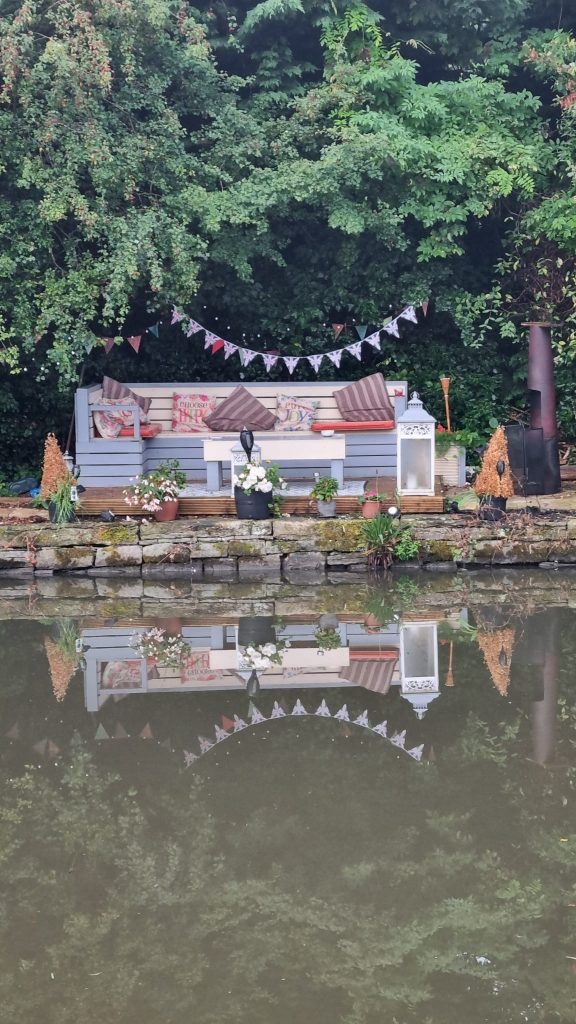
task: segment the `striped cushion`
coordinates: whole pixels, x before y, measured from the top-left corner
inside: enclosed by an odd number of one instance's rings
[[[243,386],[239,385],[234,390],[231,395],[220,404],[215,411],[204,419],[205,424],[211,431],[240,431],[245,427],[249,429],[264,430],[273,429],[276,417]]]
[[[394,420],[394,412],[390,400],[385,379],[381,373],[375,373],[361,380],[356,381],[344,388],[335,391],[334,397],[343,420],[350,421],[373,421]]]
[[[111,399],[132,401],[138,404],[145,414],[148,414],[152,399],[140,396],[136,394],[129,388],[125,385],[111,378],[104,376],[102,386],[102,395],[103,399]]]

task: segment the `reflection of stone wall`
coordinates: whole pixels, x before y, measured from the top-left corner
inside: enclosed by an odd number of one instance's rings
[[[135,575],[146,576],[175,575],[228,579],[280,578],[281,574],[333,571],[364,572],[368,568],[362,533],[362,520],[344,517],[326,520],[300,518],[254,521],[212,518],[186,519],[167,524],[126,522],[108,524],[83,522],[59,528],[43,524],[0,526],[0,569],[20,576],[43,572],[83,571],[90,576]],[[421,543],[421,560],[424,565],[443,563],[468,565],[576,563],[576,518],[545,521],[540,519],[507,525],[480,523],[472,516],[429,515],[404,517]]]

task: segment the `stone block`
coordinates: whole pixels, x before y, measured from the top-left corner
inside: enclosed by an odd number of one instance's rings
[[[65,547],[43,547],[35,552],[35,568],[43,570],[64,571],[90,568],[94,563],[94,548],[83,546],[79,547],[67,546]]]
[[[87,575],[94,578],[103,577],[129,577],[136,578],[140,576],[140,566],[129,566],[101,565],[86,570]]]
[[[143,595],[143,583],[140,577],[135,577],[129,580],[121,579],[96,579],[94,582],[98,596],[107,598],[130,599],[139,600]]]
[[[323,553],[311,551],[312,552],[301,552],[287,555],[284,560],[283,567],[286,572],[299,571],[310,571],[319,570],[324,572],[326,563],[326,557]]]
[[[170,579],[179,578],[177,579],[189,578],[191,574],[190,563],[153,563],[143,564],[142,569],[142,577],[154,577]]]
[[[267,553],[267,546],[274,542],[258,537],[256,538],[243,538],[231,539],[227,541],[228,554],[231,556],[248,557],[259,557]]]
[[[356,551],[366,547],[362,532],[363,520],[337,518],[322,520],[318,518],[275,520],[273,527],[273,536],[279,543],[285,541],[298,541],[298,550],[335,551]]]
[[[32,571],[31,553],[25,548],[15,549],[6,549],[0,547],[0,570],[9,570],[21,568],[28,568]]]
[[[190,549],[188,545],[165,542],[160,542],[153,544],[143,545],[143,561],[145,564],[152,563],[161,563],[168,567],[176,563],[189,563],[190,559]]]
[[[132,522],[119,521],[108,524],[102,523],[85,524],[81,522],[59,526],[49,525],[42,527],[35,536],[35,542],[37,546],[61,547],[90,545],[99,546],[116,546],[120,544],[132,544],[138,542],[138,523]]]
[[[204,559],[203,564],[204,576],[213,579],[235,579],[237,574],[237,559],[232,557],[216,559]]]
[[[326,562],[328,566],[348,566],[359,565],[367,567],[368,561],[368,555],[364,552],[353,553],[337,552],[330,552],[327,557]]]
[[[140,566],[142,562],[142,548],[138,545],[121,545],[117,546],[96,548],[95,564],[95,568],[106,567],[125,567]]]
[[[281,566],[281,560],[279,555],[266,555],[256,558],[239,558],[238,563],[238,572],[240,579],[260,579],[271,576],[280,578]]]
[[[199,540],[195,539],[191,542],[190,551],[190,557],[194,559],[219,558],[226,558],[228,555],[228,541],[217,541]]]

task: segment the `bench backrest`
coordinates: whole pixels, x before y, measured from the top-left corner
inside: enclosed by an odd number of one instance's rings
[[[347,385],[347,381],[320,382],[287,382],[283,383],[251,382],[243,384],[247,390],[254,395],[272,412],[276,411],[278,394],[320,402],[315,419],[326,422],[341,419],[333,393]],[[152,398],[149,415],[151,421],[162,425],[163,432],[170,432],[172,423],[172,393],[187,394],[206,394],[220,402],[229,396],[238,384],[226,382],[203,382],[199,383],[127,384],[129,388],[138,395]],[[395,418],[406,408],[407,381],[387,381],[388,392],[395,411]],[[102,387],[97,385],[87,389],[89,406],[102,400]],[[95,437],[93,416],[89,415],[88,431],[91,440]]]

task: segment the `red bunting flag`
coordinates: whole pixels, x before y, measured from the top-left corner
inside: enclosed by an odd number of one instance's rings
[[[104,343],[104,347],[106,355],[108,355],[114,346],[114,337],[107,337],[102,339]]]
[[[339,336],[343,331],[346,325],[338,323],[332,323],[332,327],[334,334],[335,340],[338,340]]]
[[[211,345],[211,350],[213,355],[217,353],[220,349],[224,348],[225,343],[223,339],[218,339]]]
[[[126,339],[135,352],[138,353],[141,344],[142,334],[137,336],[130,336]]]
[[[234,721],[227,717],[223,715],[222,718],[222,728],[226,731],[233,730],[234,726]]]

